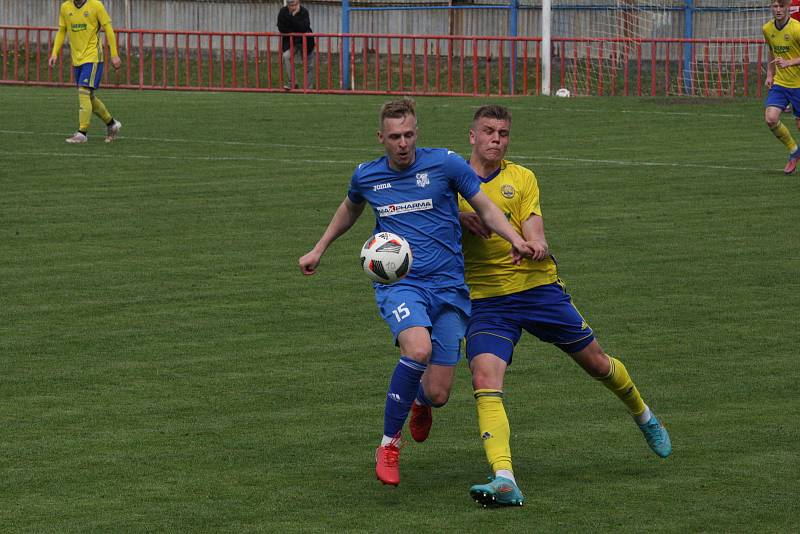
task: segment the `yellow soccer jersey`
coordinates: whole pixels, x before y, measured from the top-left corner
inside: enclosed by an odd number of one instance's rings
[[[762,31],[766,41],[775,58],[795,59],[800,57],[800,21],[790,18],[786,25],[780,30],[776,27],[774,18],[762,26]],[[800,88],[800,66],[794,66],[786,68],[780,68],[776,66],[773,80],[775,84],[788,88]]]
[[[465,230],[462,237],[466,279],[473,299],[511,294],[542,285],[557,282],[557,271],[555,263],[551,258],[538,262],[523,260],[519,267],[513,264],[509,255],[510,247],[509,243],[495,233],[488,239],[483,239]],[[482,183],[481,190],[500,208],[516,231],[522,235],[522,223],[533,214],[541,216],[538,184],[534,173],[528,169],[503,159],[499,173],[487,182]],[[459,197],[459,210],[466,212],[474,211],[464,198]]]
[[[59,21],[59,34],[56,38],[53,55],[57,55],[63,41],[63,36],[66,32],[69,36],[72,65],[77,66],[87,63],[104,62],[102,40],[98,35],[100,30],[107,25],[106,31],[112,56],[117,56],[116,42],[110,24],[111,20],[103,4],[98,0],[87,0],[83,6],[77,8],[72,0],[67,0],[61,5]]]

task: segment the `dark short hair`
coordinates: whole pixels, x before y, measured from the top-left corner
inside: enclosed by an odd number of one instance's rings
[[[512,122],[512,118],[511,113],[508,108],[500,105],[484,105],[477,109],[473,117],[473,125],[481,118],[487,118]]]
[[[414,100],[407,97],[384,103],[380,112],[380,127],[382,130],[383,126],[384,120],[388,118],[402,118],[406,115],[412,115],[416,120],[415,105]]]

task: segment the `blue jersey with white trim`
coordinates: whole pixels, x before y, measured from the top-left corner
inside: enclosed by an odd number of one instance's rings
[[[390,169],[387,156],[358,165],[352,177],[347,197],[357,205],[367,201],[372,208],[376,221],[375,232],[388,231],[404,237],[411,246],[413,258],[412,269],[402,282],[425,287],[446,287],[464,284],[464,262],[461,250],[461,228],[458,217],[458,194],[469,200],[480,191],[480,180],[460,155],[446,149],[416,148],[414,163],[402,171]]]

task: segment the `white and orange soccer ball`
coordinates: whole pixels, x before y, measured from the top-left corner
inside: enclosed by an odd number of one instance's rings
[[[571,96],[571,92],[566,88],[561,87],[563,88],[559,88],[555,93],[555,96],[562,98],[568,98]]]
[[[383,284],[391,284],[405,277],[411,269],[413,258],[411,248],[407,241],[400,236],[389,232],[380,232],[370,237],[364,244],[360,253],[360,258],[363,270],[373,281]]]

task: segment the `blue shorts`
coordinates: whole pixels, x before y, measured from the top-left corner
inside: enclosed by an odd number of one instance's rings
[[[85,63],[75,67],[73,67],[73,72],[77,87],[87,87],[98,90],[102,76],[104,63]]]
[[[782,110],[790,103],[792,104],[793,115],[797,118],[800,118],[800,89],[787,88],[779,85],[773,84],[768,93],[765,103],[765,107],[776,107]]]
[[[581,350],[591,343],[594,338],[592,330],[572,303],[571,298],[561,283],[553,283],[508,295],[472,300],[472,312],[466,337],[466,349],[468,361],[479,354],[488,353],[495,354],[510,364],[515,346],[519,340],[523,329],[545,342],[552,343],[565,352],[572,354]]]
[[[431,333],[432,347],[431,364],[447,366],[455,366],[460,358],[460,345],[465,333],[470,310],[469,292],[466,286],[430,289],[399,283],[376,287],[375,291],[376,301],[381,315],[389,326],[396,341],[399,333],[406,329],[417,326],[428,328]]]

